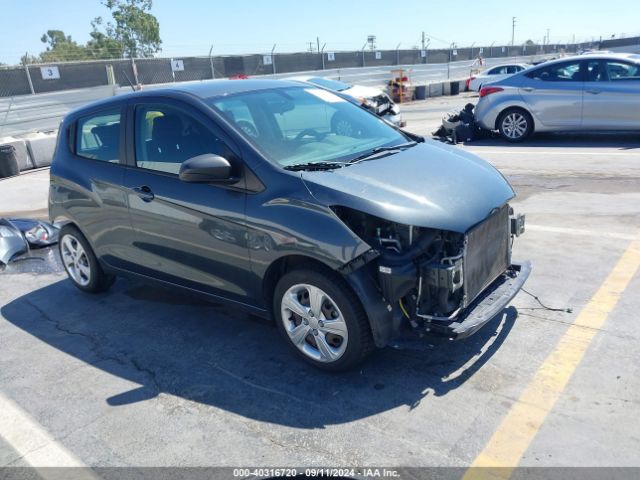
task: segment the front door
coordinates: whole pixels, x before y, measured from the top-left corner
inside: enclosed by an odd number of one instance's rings
[[[182,182],[177,175],[183,161],[198,155],[209,153],[223,156],[239,168],[240,159],[237,151],[211,121],[195,109],[176,101],[163,103],[136,103],[130,110],[133,120],[133,146],[130,150],[134,157],[126,174],[131,222],[136,236],[134,247],[138,255],[137,266],[138,273],[197,290],[243,302],[249,297],[250,265],[246,243],[245,212],[245,192],[220,185]]]
[[[574,128],[580,127],[582,116],[583,82],[579,59],[540,67],[523,76],[523,81],[520,87],[519,92],[535,116],[543,125],[551,127]]]
[[[636,130],[640,128],[640,65],[620,60],[589,60],[587,64],[587,78],[585,84],[583,115],[583,124],[585,128],[614,130],[619,129],[632,129]]]

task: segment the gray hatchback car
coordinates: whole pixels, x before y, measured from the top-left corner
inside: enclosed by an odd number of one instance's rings
[[[511,142],[521,142],[534,132],[594,130],[605,131],[640,131],[640,55],[628,54],[592,54],[554,60],[525,70],[506,79],[485,85],[480,92],[480,99],[475,110],[475,117],[480,126],[489,130],[498,130],[505,139]]]
[[[514,215],[508,203],[515,194],[499,171],[469,153],[401,131],[331,92],[297,83],[267,80],[209,82],[119,96],[71,112],[62,123],[52,168],[49,204],[51,220],[65,224],[60,233],[60,254],[71,281],[84,292],[108,290],[116,275],[127,275],[197,294],[258,315],[274,318],[284,338],[296,354],[316,366],[331,370],[352,367],[376,347],[383,347],[406,335],[438,334],[461,339],[479,329],[505,307],[527,279],[529,264],[511,262],[511,241],[524,230],[524,217]],[[349,135],[333,130],[336,116],[353,125]]]

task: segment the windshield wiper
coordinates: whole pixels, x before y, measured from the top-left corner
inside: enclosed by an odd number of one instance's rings
[[[307,162],[309,163],[304,163],[289,165],[282,168],[292,171],[309,170],[328,170],[340,168],[348,164],[345,162]]]
[[[357,163],[373,158],[379,153],[401,151],[414,146],[417,145],[417,142],[412,141],[406,143],[390,146],[377,147],[369,151],[354,158],[349,161],[350,164]]]

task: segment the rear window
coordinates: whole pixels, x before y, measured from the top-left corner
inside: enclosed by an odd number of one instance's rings
[[[121,114],[120,109],[115,109],[80,118],[77,122],[76,129],[76,139],[75,152],[77,156],[97,160],[115,163],[119,162],[120,132],[120,128]]]

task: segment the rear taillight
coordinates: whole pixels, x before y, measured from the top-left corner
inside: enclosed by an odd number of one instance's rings
[[[476,78],[476,77],[473,76],[469,78],[466,81],[466,89],[469,90],[470,86],[470,82]]]
[[[481,98],[491,94],[503,91],[504,89],[500,87],[482,87],[480,91],[479,95]]]

